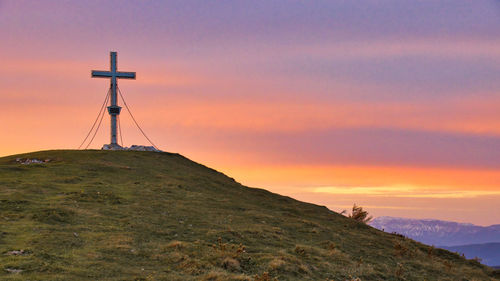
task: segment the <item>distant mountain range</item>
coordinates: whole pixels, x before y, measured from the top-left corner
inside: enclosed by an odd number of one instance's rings
[[[478,257],[482,259],[482,263],[492,266],[500,266],[500,225],[493,225],[485,227],[466,223],[461,223],[429,219],[410,219],[384,216],[375,218],[369,225],[389,233],[395,232],[428,245],[436,245],[436,247],[444,248],[454,252],[463,253],[468,259]]]
[[[481,263],[491,266],[495,266],[500,267],[500,243],[486,243],[484,244],[477,244],[457,246],[447,247],[446,246],[442,247],[453,252],[456,252],[465,254],[466,258],[470,258],[479,257],[482,259]]]
[[[456,246],[470,244],[480,244],[498,242],[500,243],[500,224],[484,227],[466,223],[461,223],[429,219],[414,219],[391,217],[376,217],[369,225],[389,233],[395,232],[429,245],[450,246]]]

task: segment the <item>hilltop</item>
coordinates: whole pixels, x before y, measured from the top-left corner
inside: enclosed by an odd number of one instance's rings
[[[275,280],[356,280],[442,280],[499,280],[499,273],[473,260],[468,260],[448,251],[431,247],[398,235],[386,233],[333,212],[324,207],[302,202],[261,189],[246,187],[221,173],[194,162],[178,154],[130,151],[61,151],[38,152],[0,158],[0,279],[5,280]]]

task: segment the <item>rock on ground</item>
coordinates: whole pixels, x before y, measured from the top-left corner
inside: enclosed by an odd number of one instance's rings
[[[133,145],[129,147],[123,147],[118,145],[104,144],[102,148],[102,150],[124,150],[141,151],[145,151],[162,152],[162,151],[152,146],[137,145]]]

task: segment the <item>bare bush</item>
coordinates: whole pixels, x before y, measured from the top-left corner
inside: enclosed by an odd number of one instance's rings
[[[362,209],[364,208],[355,204],[354,203],[351,214],[348,215],[348,217],[353,219],[359,222],[365,223],[365,224],[370,222],[373,218],[372,216],[369,216],[368,212]],[[340,213],[344,215],[348,212],[345,210],[344,210]]]

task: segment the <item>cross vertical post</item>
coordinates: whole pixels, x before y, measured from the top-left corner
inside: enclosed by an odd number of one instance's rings
[[[113,148],[122,148],[117,142],[117,117],[120,113],[121,109],[117,102],[117,78],[130,79],[136,79],[136,76],[135,72],[117,72],[117,52],[112,51],[110,54],[110,71],[104,71],[92,70],[91,74],[92,78],[110,78],[110,83],[111,93],[110,104],[107,108],[110,116],[111,121],[110,134],[110,146]]]
[[[111,137],[110,143],[113,147],[113,145],[117,145],[117,125],[116,123],[117,119],[117,115],[120,114],[121,108],[117,104],[117,80],[115,75],[113,75],[110,82],[111,92],[111,105],[107,108],[110,115],[111,121]],[[117,52],[110,52],[110,70],[112,73],[116,73],[117,56]]]

